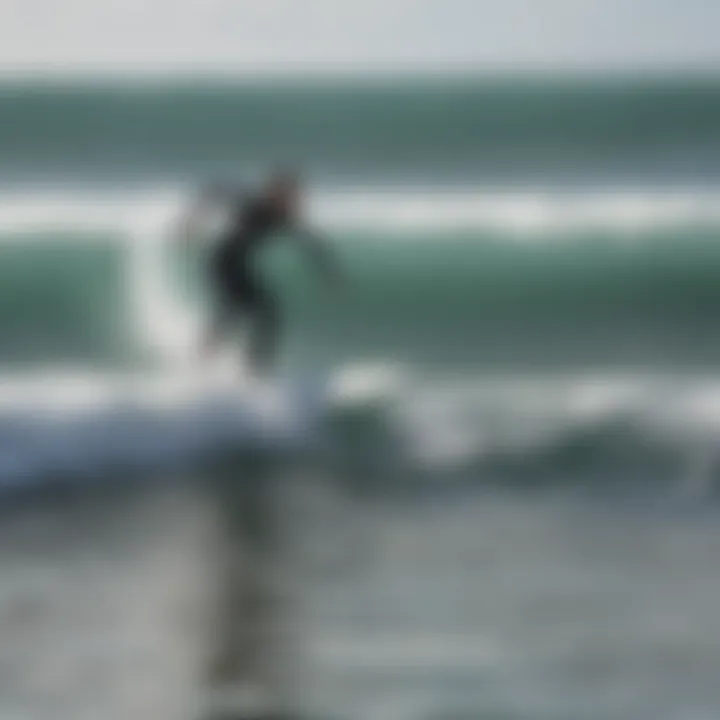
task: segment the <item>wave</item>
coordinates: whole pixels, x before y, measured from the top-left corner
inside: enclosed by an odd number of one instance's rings
[[[720,187],[710,186],[668,188],[629,187],[585,188],[578,190],[526,190],[498,191],[463,186],[427,189],[375,184],[368,186],[317,189],[310,193],[308,215],[317,225],[340,231],[410,234],[414,238],[444,231],[461,230],[494,232],[520,236],[570,236],[597,231],[622,234],[675,228],[718,227],[720,223]],[[75,232],[95,235],[99,240],[120,232],[131,236],[139,232],[167,233],[192,192],[191,185],[104,191],[37,189],[31,191],[6,189],[0,195],[0,237],[22,233],[57,233]]]
[[[720,343],[715,341],[715,308],[720,301],[717,271],[720,266],[720,190],[553,194],[496,194],[465,190],[432,193],[397,189],[316,193],[311,199],[311,217],[332,236],[353,284],[341,303],[327,303],[307,283],[303,267],[286,251],[270,252],[266,264],[268,282],[277,285],[286,304],[289,360],[312,367],[328,367],[357,358],[377,356],[406,361],[525,367],[562,364],[707,365],[720,361]],[[2,362],[90,362],[122,365],[153,360],[166,363],[191,352],[203,319],[203,292],[198,260],[173,244],[171,229],[185,195],[181,187],[157,191],[7,194],[0,197],[0,315],[3,331]]]
[[[109,373],[90,373],[85,370],[68,371],[57,368],[48,373],[5,374],[0,380],[0,487],[11,488],[62,479],[98,480],[118,472],[181,469],[228,454],[237,454],[244,449],[281,451],[305,439],[312,426],[320,396],[313,395],[311,387],[243,387],[234,376],[230,381],[221,375]]]
[[[644,375],[552,375],[424,379],[400,368],[356,365],[319,382],[288,379],[269,388],[245,387],[220,375],[120,374],[54,371],[43,375],[4,375],[0,384],[0,486],[9,489],[51,484],[63,480],[95,482],[123,473],[202,468],[247,451],[283,456],[290,452],[319,453],[344,480],[387,491],[431,486],[443,491],[466,484],[541,487],[563,484],[581,491],[632,490],[642,486],[694,498],[715,494],[720,478],[720,386],[716,379]]]
[[[383,416],[373,404],[343,407],[344,415],[335,415],[334,444],[337,453],[347,453],[358,465],[362,484],[369,484],[367,470],[373,468],[381,488],[386,481],[394,487],[428,485],[444,491],[458,484],[512,487],[523,485],[533,487],[564,486],[582,492],[633,491],[644,487],[685,497],[707,497],[715,494],[720,484],[720,387],[716,378],[661,375],[615,375],[602,373],[574,375],[559,374],[420,379],[397,386],[395,395],[387,395]],[[374,422],[357,424],[358,415]]]
[[[656,190],[633,189],[587,190],[581,192],[525,191],[504,192],[456,190],[410,191],[389,187],[381,190],[328,193],[315,199],[313,206],[314,214],[321,223],[340,230],[411,233],[427,236],[443,231],[482,231],[506,234],[510,238],[577,238],[578,234],[600,232],[634,235],[666,228],[720,227],[720,192],[714,189]]]

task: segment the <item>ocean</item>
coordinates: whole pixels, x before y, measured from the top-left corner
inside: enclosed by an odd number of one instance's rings
[[[720,715],[719,528],[716,495],[720,470],[720,341],[716,332],[720,285],[720,81],[711,77],[604,79],[448,79],[391,81],[54,85],[16,82],[0,88],[0,554],[0,714],[4,718],[196,718],[213,654],[248,655],[222,678],[229,685],[257,672],[303,716],[323,718],[709,720]],[[280,375],[269,395],[232,380],[209,378],[191,359],[206,304],[202,268],[206,243],[185,247],[174,240],[173,225],[194,189],[206,181],[231,179],[250,189],[273,163],[295,164],[307,176],[307,218],[331,239],[348,281],[338,294],[325,290],[290,239],[268,248],[261,270],[282,301],[283,337]],[[236,600],[239,585],[258,584],[261,601]],[[258,642],[235,637],[242,624],[267,630]],[[214,592],[226,610],[211,611]]]

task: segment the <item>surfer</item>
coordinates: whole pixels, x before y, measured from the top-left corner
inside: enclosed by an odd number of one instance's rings
[[[273,237],[280,233],[290,235],[301,241],[327,280],[335,282],[339,276],[338,269],[325,243],[300,221],[301,182],[298,174],[289,169],[274,172],[258,193],[249,196],[231,186],[217,185],[208,187],[200,194],[186,226],[186,235],[192,219],[205,207],[215,205],[225,206],[230,212],[229,222],[218,239],[211,253],[208,276],[213,306],[212,315],[201,349],[203,358],[213,354],[236,323],[242,320],[250,323],[251,333],[247,354],[254,374],[265,374],[273,369],[276,359],[280,327],[278,303],[274,293],[259,275],[255,267],[257,253]]]

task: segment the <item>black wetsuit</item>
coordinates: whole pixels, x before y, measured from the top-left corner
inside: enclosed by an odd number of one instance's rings
[[[210,258],[210,282],[215,304],[215,314],[212,332],[214,337],[224,334],[240,315],[252,321],[252,336],[249,350],[252,363],[257,368],[267,368],[274,359],[279,329],[279,314],[275,297],[258,275],[255,266],[257,251],[270,236],[287,228],[287,218],[262,199],[236,200],[229,228],[220,239]]]

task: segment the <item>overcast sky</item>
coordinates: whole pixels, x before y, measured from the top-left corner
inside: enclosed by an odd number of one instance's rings
[[[458,69],[475,71],[528,70],[720,69],[720,0],[405,0],[0,0],[0,72],[4,74],[123,74],[219,72],[242,75],[316,73],[422,72]]]

